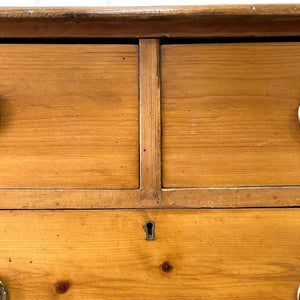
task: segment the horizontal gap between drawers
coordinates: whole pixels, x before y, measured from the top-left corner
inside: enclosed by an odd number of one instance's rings
[[[208,187],[210,186],[204,187],[168,187],[162,186],[161,188],[164,190],[170,191],[183,190],[204,190],[227,189],[259,189],[264,188],[262,189],[269,188],[269,189],[276,188],[300,188],[300,185],[271,185],[269,186],[224,186]],[[137,191],[141,189],[139,188],[130,189],[132,188],[108,188],[110,189],[102,188],[48,188],[0,188],[0,191]]]
[[[244,37],[246,38],[240,37],[234,37],[214,38],[216,37],[208,38],[195,38],[191,39],[187,38],[162,38],[161,41],[161,45],[168,44],[208,44],[231,43],[263,43],[286,42],[300,42],[300,36],[292,36],[290,37]]]
[[[170,191],[175,190],[201,190],[205,189],[205,190],[224,189],[257,189],[264,188],[262,189],[268,188],[272,189],[273,188],[299,188],[300,186],[300,185],[270,185],[268,186],[218,186],[212,187],[208,186],[202,187],[172,187],[162,186],[162,189]]]
[[[133,44],[138,45],[139,41],[138,39],[120,38],[119,39],[113,38],[0,38],[0,44]]]
[[[0,38],[0,44],[64,44],[132,44],[139,45],[139,38]],[[231,37],[194,38],[161,38],[160,41],[161,45],[168,44],[203,44],[226,43],[261,43],[288,42],[300,42],[300,36],[292,36],[290,37]]]
[[[141,189],[139,188],[85,188],[87,189],[83,188],[0,188],[0,191],[121,191],[119,192],[126,191],[137,191]]]
[[[198,207],[200,208],[193,207],[187,207],[181,206],[183,207],[151,207],[143,208],[139,207],[133,208],[60,208],[56,209],[48,208],[31,208],[25,209],[27,208],[0,209],[0,211],[111,211],[120,210],[124,211],[129,210],[127,211],[138,210],[136,211],[143,210],[238,210],[242,209],[243,210],[248,209],[246,210],[257,209],[299,209],[300,207],[300,206],[267,206],[239,207]]]

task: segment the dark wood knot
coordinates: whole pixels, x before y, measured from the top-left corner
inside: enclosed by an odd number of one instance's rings
[[[162,271],[167,273],[172,271],[173,268],[171,264],[167,261],[166,261],[162,263],[161,267]]]
[[[55,288],[57,293],[62,294],[67,292],[70,286],[70,283],[67,281],[60,281],[56,283],[56,288]]]

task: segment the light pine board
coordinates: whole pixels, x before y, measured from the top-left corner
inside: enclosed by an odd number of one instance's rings
[[[143,200],[149,199],[153,199],[153,202],[160,202],[162,197],[161,194],[161,119],[160,76],[160,67],[159,63],[160,59],[160,44],[158,39],[141,39],[139,44],[140,54],[140,70],[139,74],[140,78],[140,159],[140,184]]]
[[[141,210],[87,211],[0,211],[1,250],[0,255],[0,279],[7,284],[10,296],[12,300],[86,299],[219,299],[229,300],[236,299],[292,300],[296,299],[296,291],[300,282],[300,209],[249,209],[247,210]],[[148,219],[156,223],[156,241],[146,241],[143,226]],[[57,294],[56,287],[62,282],[71,286],[64,294]],[[162,271],[162,265],[167,268],[169,272]]]
[[[162,52],[162,166],[163,187],[212,187],[300,185],[300,129],[297,116],[297,110],[300,103],[300,43],[252,43],[228,44],[218,44],[162,45]]]
[[[6,44],[1,44],[0,49],[0,112],[1,116],[0,131],[0,188],[137,188],[139,184],[138,91],[138,45],[92,45]]]

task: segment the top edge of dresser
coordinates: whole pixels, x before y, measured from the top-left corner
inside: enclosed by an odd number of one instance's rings
[[[268,17],[283,16],[296,16],[300,17],[300,4],[288,4],[284,5],[280,4],[254,4],[250,5],[203,5],[181,6],[147,6],[125,7],[0,7],[0,21],[27,21],[54,21],[63,20],[66,22],[91,21],[130,21],[128,20],[137,21],[166,20],[189,19],[194,18],[224,16],[232,17],[235,16],[263,16]]]
[[[134,38],[205,38],[258,37],[300,37],[300,4],[262,4],[253,5],[219,5],[197,6],[172,6],[142,7],[12,7],[0,7],[0,38]]]

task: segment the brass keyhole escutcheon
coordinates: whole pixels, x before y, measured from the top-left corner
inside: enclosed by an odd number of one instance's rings
[[[9,300],[8,291],[6,286],[1,280],[0,282],[0,300]]]

